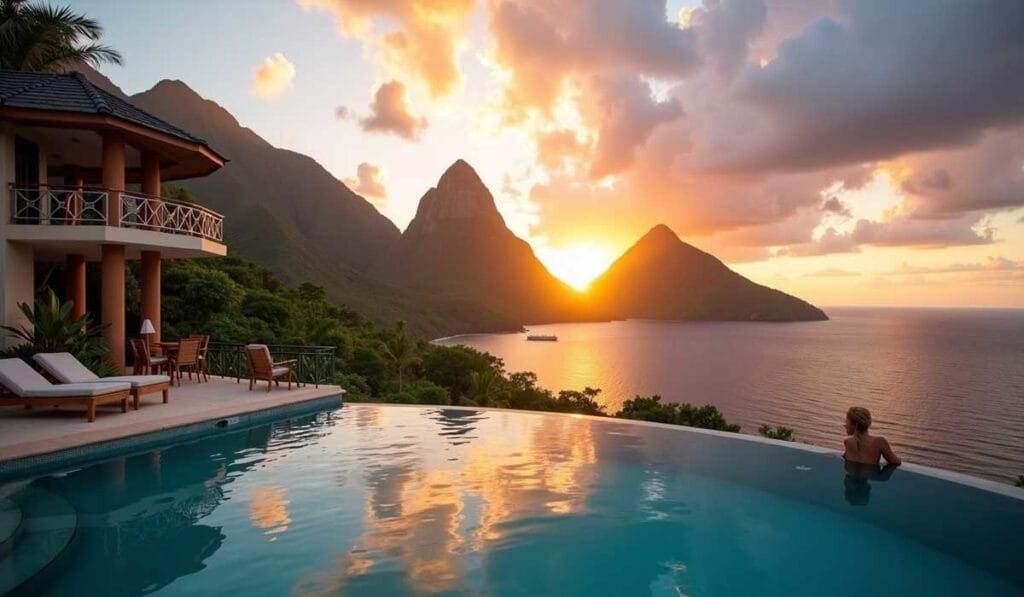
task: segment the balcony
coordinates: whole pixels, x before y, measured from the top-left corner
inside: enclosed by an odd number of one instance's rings
[[[223,243],[223,216],[202,206],[135,192],[111,190],[93,187],[65,187],[45,185],[20,185],[10,185],[10,224],[42,226],[101,226],[159,232],[194,237],[218,243]]]

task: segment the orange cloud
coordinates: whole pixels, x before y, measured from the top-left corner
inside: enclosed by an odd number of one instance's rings
[[[294,66],[282,53],[278,52],[267,58],[254,72],[251,90],[252,94],[268,99],[275,99],[291,88],[296,71]]]
[[[363,130],[369,132],[392,133],[408,140],[418,140],[420,134],[428,125],[426,118],[414,116],[410,112],[406,97],[406,90],[404,84],[399,81],[390,81],[381,85],[375,92],[370,107],[372,113],[368,116],[360,119],[360,124]]]
[[[374,201],[376,203],[382,203],[387,197],[387,189],[380,168],[367,162],[358,164],[356,177],[344,179],[344,183],[348,186],[356,193]]]
[[[460,87],[463,79],[458,60],[468,29],[470,16],[474,8],[474,0],[296,0],[305,10],[319,10],[331,13],[334,17],[337,29],[343,35],[361,40],[366,50],[371,53],[380,65],[391,72],[410,76],[424,83],[434,98],[449,95]]]

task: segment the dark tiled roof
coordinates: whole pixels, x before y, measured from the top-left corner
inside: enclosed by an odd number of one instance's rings
[[[83,75],[77,72],[62,74],[15,71],[0,71],[0,107],[9,107],[90,114],[106,114],[189,142],[206,145],[205,141],[95,86]]]

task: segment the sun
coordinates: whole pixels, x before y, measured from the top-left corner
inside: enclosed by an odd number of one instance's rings
[[[596,244],[577,244],[564,247],[556,248],[545,247],[537,251],[538,257],[547,267],[551,273],[579,291],[585,291],[590,283],[608,268],[615,258],[615,254],[607,248]]]

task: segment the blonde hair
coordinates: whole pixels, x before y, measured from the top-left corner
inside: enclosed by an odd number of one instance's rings
[[[872,417],[870,411],[863,407],[850,407],[846,414],[847,419],[858,433],[865,433],[870,427],[872,423]]]

